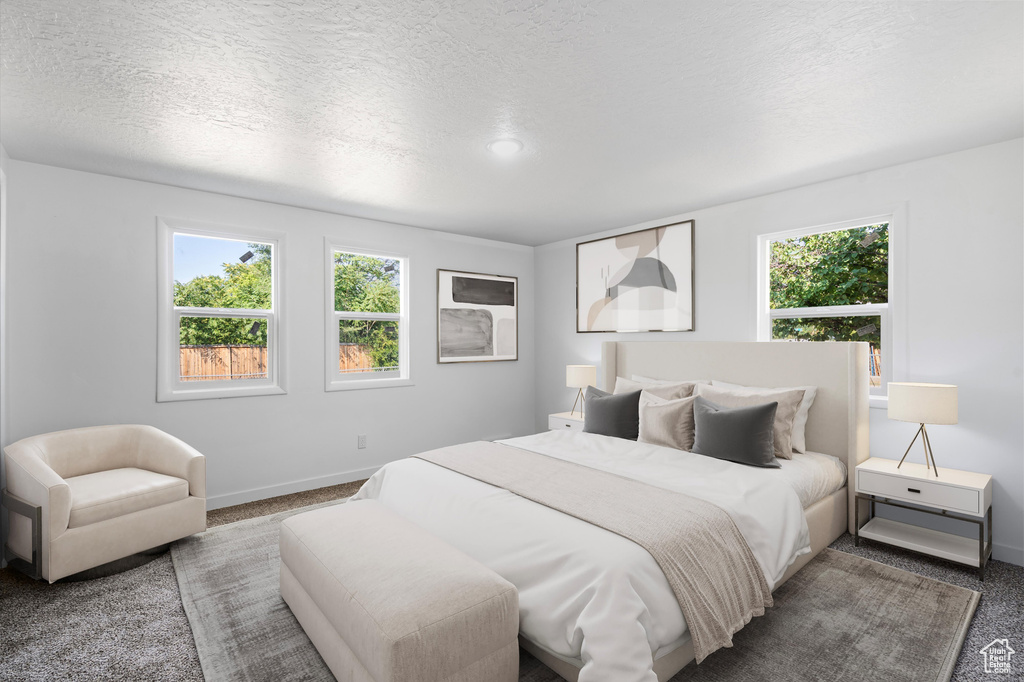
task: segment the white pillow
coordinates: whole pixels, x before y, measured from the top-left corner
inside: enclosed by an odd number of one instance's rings
[[[680,383],[682,382],[679,380],[664,380],[646,377],[635,374],[631,376],[631,381],[652,385],[660,385]],[[699,380],[684,380],[685,383],[702,384],[711,384],[712,380],[697,379]]]
[[[631,393],[640,390],[645,390],[662,399],[671,400],[688,397],[693,394],[695,382],[671,382],[652,384],[634,381],[617,376],[613,394]]]
[[[792,436],[792,446],[794,451],[801,453],[806,453],[806,438],[805,433],[809,411],[815,399],[817,388],[816,386],[786,387],[773,389],[771,388],[751,387],[715,380],[711,382],[713,386],[740,392],[749,395],[756,395],[760,392],[784,390],[804,390],[804,396],[799,407],[794,422]]]
[[[692,448],[695,435],[693,406],[696,396],[672,400],[666,400],[645,390],[640,394],[638,441],[688,451]]]

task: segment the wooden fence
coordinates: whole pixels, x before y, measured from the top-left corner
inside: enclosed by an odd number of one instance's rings
[[[181,346],[180,351],[180,380],[185,381],[200,381],[244,379],[267,379],[267,350],[266,346],[216,345],[208,346]]]
[[[180,346],[180,380],[185,381],[199,381],[249,379],[267,379],[267,346],[231,345],[211,345],[209,346]],[[345,372],[372,369],[372,358],[367,346],[355,344],[341,344],[339,350],[339,370]]]
[[[339,345],[339,372],[344,373],[358,371],[367,371],[373,368],[373,363],[368,346],[357,344],[349,344],[343,343]]]

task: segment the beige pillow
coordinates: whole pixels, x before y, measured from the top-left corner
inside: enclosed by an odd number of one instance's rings
[[[714,380],[713,386],[748,395],[752,395],[781,390],[804,390],[804,396],[794,422],[792,437],[792,445],[795,452],[802,453],[806,452],[806,427],[810,409],[816,397],[817,387],[813,386],[766,388],[745,386]]]
[[[693,406],[696,396],[672,400],[665,400],[645,390],[641,393],[639,405],[639,434],[638,441],[688,451],[692,448],[694,440],[694,419]]]
[[[644,390],[660,398],[671,400],[687,397],[693,394],[695,382],[683,382],[660,384],[647,384],[627,379],[623,377],[617,377],[613,393],[617,394],[634,392],[640,390]]]
[[[710,385],[697,385],[696,393],[711,402],[723,407],[745,407],[774,402],[778,403],[774,426],[774,449],[777,457],[791,460],[793,455],[792,436],[794,425],[804,394],[804,389],[767,390],[753,394],[747,394]]]

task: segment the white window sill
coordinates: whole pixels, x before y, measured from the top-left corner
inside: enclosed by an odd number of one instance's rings
[[[283,395],[288,392],[280,386],[272,385],[265,385],[261,386],[245,386],[163,391],[159,392],[157,396],[157,402],[168,402],[194,400],[229,398],[271,395]]]
[[[331,381],[325,387],[326,391],[364,390],[373,389],[411,386],[415,385],[411,379],[403,378],[381,378],[379,379],[355,379]]]
[[[888,409],[888,397],[885,395],[869,395],[869,409]]]

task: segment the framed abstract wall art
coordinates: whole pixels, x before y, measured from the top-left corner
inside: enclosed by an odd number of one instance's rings
[[[438,331],[438,363],[502,361],[518,360],[518,279],[511,277],[437,269]]]
[[[694,221],[691,220],[577,244],[577,302],[577,332],[678,331],[694,331]]]

